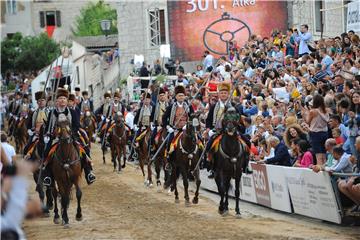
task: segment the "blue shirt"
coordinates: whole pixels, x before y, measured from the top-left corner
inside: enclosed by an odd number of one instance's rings
[[[312,36],[311,33],[308,32],[304,33],[299,32],[298,35],[295,35],[295,39],[299,44],[299,54],[311,53],[311,52],[308,47],[307,43],[311,40]]]
[[[332,72],[330,68],[331,64],[333,64],[333,61],[331,57],[327,55],[322,59],[321,64],[326,66],[325,72],[326,70],[327,74],[331,76],[332,74]]]

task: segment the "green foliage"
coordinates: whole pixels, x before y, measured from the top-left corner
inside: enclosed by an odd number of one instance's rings
[[[17,33],[10,39],[6,38],[2,43],[1,49],[2,73],[6,73],[8,71],[20,72],[24,72],[37,71],[50,64],[60,53],[60,49],[58,44],[54,40],[49,38],[45,33],[35,36],[22,37],[21,33]]]
[[[119,84],[121,87],[127,85],[127,79],[125,78],[121,79],[120,78]]]
[[[160,75],[156,76],[156,80],[155,78],[156,83],[160,84],[165,82],[166,80],[166,76],[164,75]]]
[[[15,69],[15,60],[18,54],[19,49],[18,49],[21,43],[22,37],[21,32],[20,34],[19,32],[14,34],[11,38],[5,38],[3,42],[1,44],[1,72],[4,73],[8,70],[12,70]]]
[[[58,44],[54,40],[50,38],[44,33],[34,37],[31,36],[23,38],[19,47],[20,53],[16,59],[15,64],[16,68],[23,72],[36,70],[36,71],[50,64],[60,53],[60,49]]]
[[[101,29],[100,25],[100,21],[106,19],[111,20],[112,24],[108,35],[119,33],[116,26],[117,17],[117,13],[115,9],[113,9],[108,5],[103,3],[103,0],[96,3],[91,2],[88,4],[80,11],[80,15],[77,17],[75,25],[75,30],[71,30],[75,36],[93,36],[104,35]]]

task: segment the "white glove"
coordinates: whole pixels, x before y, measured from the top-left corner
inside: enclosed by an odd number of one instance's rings
[[[168,126],[167,125],[167,129],[168,133],[173,133],[174,131],[174,129],[172,127]]]
[[[155,128],[154,124],[152,123],[151,122],[150,127],[150,128],[152,132]]]
[[[184,131],[186,130],[186,125],[181,129]]]
[[[44,139],[44,143],[46,144],[50,141],[50,137],[49,136],[45,136]]]
[[[11,113],[9,113],[9,116],[12,117],[14,115]]]
[[[139,131],[137,130],[139,129],[137,125],[133,125],[135,126],[133,127],[135,131]]]
[[[110,135],[110,133],[108,133],[107,132],[106,137],[109,137]]]
[[[106,119],[106,123],[107,123],[111,120],[108,119]]]
[[[210,130],[208,133],[209,137],[212,137],[216,132],[214,130]]]
[[[160,126],[159,126],[157,127],[157,131],[159,131],[163,128]]]
[[[102,122],[105,118],[105,116],[102,115],[101,118]]]
[[[13,118],[17,121],[19,118],[16,116]]]
[[[31,129],[27,129],[29,130],[27,131],[29,136],[33,136],[34,133],[33,132]]]

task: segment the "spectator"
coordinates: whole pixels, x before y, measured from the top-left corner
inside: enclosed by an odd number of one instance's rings
[[[295,33],[295,39],[299,44],[299,57],[301,57],[312,52],[309,50],[308,43],[310,42],[312,37],[311,33],[308,32],[308,25],[304,24],[305,25],[301,25],[301,28],[299,34],[296,30]]]
[[[298,157],[296,161],[293,166],[296,167],[308,168],[309,167],[314,164],[314,160],[311,151],[309,151],[308,146],[309,146],[307,141],[301,139],[297,139],[294,143],[296,152]]]
[[[214,57],[212,56],[208,50],[207,50],[205,51],[204,52],[204,59],[203,64],[204,68],[206,71],[207,72],[211,72],[213,68],[214,61]]]
[[[7,137],[6,133],[2,132],[1,133],[1,143],[2,149],[3,149],[10,164],[14,164],[14,163],[16,159],[16,153],[14,147],[7,142]]]
[[[274,136],[272,136],[268,138],[268,140],[270,147],[274,148],[274,157],[270,158],[265,161],[266,164],[278,165],[283,166],[290,166],[290,156],[287,148],[284,143],[280,142],[280,140],[276,137]]]
[[[301,113],[306,122],[310,125],[310,134],[309,132],[310,142],[313,150],[316,155],[316,158],[319,164],[325,164],[325,155],[326,151],[324,146],[325,142],[328,137],[328,131],[329,111],[325,108],[324,98],[320,95],[316,94],[312,101],[313,105],[311,110],[303,107],[302,106]]]
[[[335,146],[333,149],[333,158],[339,162],[334,166],[330,167],[327,167],[325,166],[324,170],[330,172],[349,173],[353,172],[352,171],[352,163],[350,159],[351,155],[344,152],[341,146]]]
[[[293,35],[293,31],[291,28],[287,30],[287,36],[285,42],[286,40],[286,56],[289,56],[294,57],[295,53],[295,49],[296,45],[295,39]]]
[[[294,139],[301,139],[307,142],[309,146],[308,140],[308,136],[307,135],[299,124],[292,124],[287,127],[284,133],[284,141],[287,147],[290,148],[291,146],[291,140]]]
[[[320,55],[322,58],[321,62],[322,68],[320,68],[324,71],[331,77],[333,76],[333,74],[331,70],[331,65],[332,65],[334,61],[332,59],[327,53],[327,52],[326,48],[322,48],[320,51]]]

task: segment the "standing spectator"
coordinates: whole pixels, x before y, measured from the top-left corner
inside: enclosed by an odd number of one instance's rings
[[[287,30],[286,45],[286,54],[284,55],[293,57],[295,56],[295,52],[296,44],[295,39],[293,35],[293,31],[291,28]]]
[[[327,52],[326,48],[322,48],[320,51],[320,55],[322,58],[321,62],[322,68],[322,70],[326,71],[326,72],[331,78],[333,75],[333,74],[331,70],[331,65],[332,65],[334,61],[332,59],[327,53]]]
[[[299,44],[299,57],[301,57],[304,55],[311,53],[311,52],[309,49],[308,44],[311,40],[312,36],[310,32],[308,32],[308,25],[304,24],[305,25],[301,25],[300,32],[295,31],[295,39]]]
[[[207,49],[204,53],[204,57],[203,64],[204,68],[206,71],[207,72],[211,72],[213,68],[214,61],[214,57],[212,56],[208,50]]]
[[[351,99],[351,108],[349,112],[348,111],[349,119],[345,124],[347,124],[349,128],[349,133],[350,147],[352,155],[356,157],[356,159],[359,159],[359,153],[356,151],[355,146],[355,140],[358,135],[359,137],[359,133],[360,127],[359,129],[360,123],[360,91],[356,91],[352,94]]]
[[[8,160],[9,160],[10,164],[14,164],[16,156],[16,153],[14,147],[10,145],[7,141],[7,137],[6,133],[2,132],[1,135],[1,144],[2,148],[4,151],[6,155]]]
[[[310,126],[310,132],[309,134],[310,138],[310,142],[313,150],[316,155],[316,158],[319,164],[324,164],[326,159],[325,160],[325,156],[326,151],[324,146],[325,142],[328,137],[328,127],[329,115],[328,111],[325,106],[324,99],[321,95],[317,94],[312,98],[313,105],[311,110],[303,107],[301,111],[302,116],[305,120]]]

